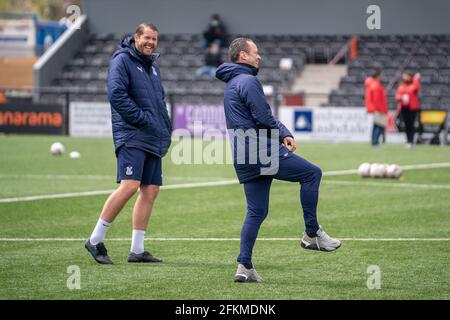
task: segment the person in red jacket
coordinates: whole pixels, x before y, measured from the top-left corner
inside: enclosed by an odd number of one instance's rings
[[[384,134],[386,125],[387,117],[387,100],[385,91],[381,83],[382,73],[380,69],[377,69],[372,76],[367,78],[365,81],[365,99],[366,109],[369,114],[373,114],[373,121],[374,119],[372,134],[372,146],[378,146],[379,142],[380,136]]]
[[[407,140],[406,148],[411,148],[414,140],[415,128],[415,123],[416,119],[420,106],[419,98],[418,97],[421,85],[420,84],[420,75],[421,74],[417,73],[413,76],[407,72],[402,73],[402,81],[397,90],[395,98],[398,102],[398,111],[401,112],[401,115],[405,124],[405,129]]]

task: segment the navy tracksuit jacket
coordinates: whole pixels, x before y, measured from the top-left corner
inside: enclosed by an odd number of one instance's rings
[[[150,58],[143,55],[135,48],[133,37],[129,36],[124,38],[113,55],[109,68],[108,81],[108,95],[111,106],[113,137],[116,155],[120,147],[124,145],[141,149],[162,158],[167,152],[171,142],[171,124],[165,102],[164,90],[160,78],[160,72],[156,60],[157,54],[153,54]]]
[[[253,130],[256,134],[255,141],[259,142],[262,134],[266,137],[266,130],[279,129],[279,139],[267,139],[268,143],[267,150],[278,150],[277,158],[278,166],[277,170],[270,175],[262,174],[261,169],[265,167],[261,162],[253,163],[242,163],[242,159],[249,159],[249,149],[245,149],[246,154],[240,157],[237,147],[238,143],[233,144],[233,155],[234,165],[239,181],[244,184],[244,190],[247,202],[247,215],[241,233],[240,253],[237,260],[248,268],[252,267],[252,253],[259,229],[268,213],[270,187],[273,179],[297,182],[301,184],[300,200],[303,208],[306,231],[310,236],[314,236],[318,229],[317,214],[318,192],[322,173],[319,168],[291,152],[282,143],[284,138],[292,135],[282,123],[273,117],[270,107],[264,95],[262,87],[256,76],[259,70],[246,64],[224,63],[216,70],[216,77],[227,83],[224,95],[224,106],[227,126],[227,130]],[[245,141],[246,147],[248,147],[247,139]]]

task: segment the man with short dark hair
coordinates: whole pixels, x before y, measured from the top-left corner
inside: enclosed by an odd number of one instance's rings
[[[158,29],[152,23],[141,23],[133,36],[125,37],[113,55],[110,65],[108,77],[108,94],[111,107],[113,137],[117,159],[117,182],[121,184],[109,197],[105,203],[99,219],[90,237],[85,243],[86,248],[97,262],[103,264],[113,264],[103,243],[106,233],[113,221],[131,197],[139,190],[139,194],[134,205],[132,216],[133,227],[131,248],[128,258],[128,262],[161,262],[162,260],[151,255],[148,251],[144,251],[144,242],[145,234],[154,203],[162,183],[162,158],[167,152],[171,142],[171,124],[166,106],[163,86],[160,79],[160,72],[156,61],[158,54],[154,53],[158,43]]]
[[[224,95],[224,104],[227,127],[232,136],[233,160],[235,169],[239,180],[243,185],[247,203],[247,215],[241,231],[240,253],[237,258],[238,266],[234,280],[238,282],[261,282],[262,278],[256,271],[252,262],[252,253],[259,229],[268,213],[270,187],[273,179],[297,182],[301,184],[300,198],[303,209],[305,225],[305,232],[300,245],[306,249],[325,251],[333,251],[339,248],[341,244],[339,240],[329,237],[317,222],[317,214],[318,192],[322,173],[319,168],[293,153],[297,147],[292,135],[282,123],[273,117],[270,107],[264,95],[262,87],[256,76],[261,58],[256,45],[251,39],[241,37],[233,40],[229,48],[229,56],[232,63],[225,63],[220,66],[215,74],[217,78],[227,83]],[[248,160],[255,154],[251,154],[252,143],[256,143],[260,154],[261,150],[270,150],[270,162],[276,163],[275,167],[269,169],[261,156],[256,162]],[[240,132],[246,131],[244,140],[239,141]],[[239,150],[240,144],[244,144],[244,154]],[[238,137],[238,142],[234,143],[234,135]],[[266,146],[262,141],[267,142]]]

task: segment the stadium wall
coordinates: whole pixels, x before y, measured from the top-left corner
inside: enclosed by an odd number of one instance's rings
[[[83,0],[81,11],[89,16],[89,26],[93,33],[113,33],[119,36],[133,31],[139,22],[150,21],[157,25],[162,33],[171,34],[185,33],[190,34],[199,34],[206,26],[212,13],[217,13],[221,15],[228,28],[230,33],[263,34],[439,34],[448,33],[450,29],[450,2],[445,0],[342,0],[338,1],[328,0],[282,0],[278,1],[240,0],[137,0],[128,1],[114,0]],[[379,5],[381,10],[381,30],[369,30],[365,24],[369,16],[366,12],[369,5]]]

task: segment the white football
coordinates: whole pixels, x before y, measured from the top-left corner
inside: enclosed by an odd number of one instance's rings
[[[374,163],[375,164],[371,164],[369,173],[370,177],[377,178],[382,178],[384,177],[386,172],[386,168],[384,164]]]
[[[369,172],[369,176],[375,178],[377,176],[378,168],[378,163],[372,163],[370,166]]]
[[[64,147],[62,143],[56,142],[51,145],[50,151],[53,155],[58,156],[62,155],[64,152]]]
[[[387,177],[391,178],[395,178],[396,179],[400,178],[401,174],[402,174],[402,170],[400,166],[395,164],[394,164],[387,166]]]
[[[70,151],[69,157],[73,159],[80,158],[81,155],[80,154],[78,151],[72,151],[71,153]]]
[[[358,175],[362,177],[369,177],[370,175],[370,163],[363,163],[359,166],[358,171]]]
[[[382,178],[387,177],[386,172],[387,174],[387,169],[388,165],[386,164],[379,164],[378,166],[377,173],[378,175],[377,176],[378,178]]]

